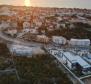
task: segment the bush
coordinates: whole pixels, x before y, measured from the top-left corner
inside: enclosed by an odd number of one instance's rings
[[[53,84],[54,82],[54,81],[58,84],[62,83],[63,84],[72,84],[72,82],[68,79],[67,75],[58,68],[56,63],[54,62],[54,58],[50,57],[52,56],[46,55],[37,55],[31,58],[21,57],[23,58],[19,57],[15,57],[15,60],[14,58],[16,65],[20,78],[27,80],[30,80],[28,81],[32,84]]]

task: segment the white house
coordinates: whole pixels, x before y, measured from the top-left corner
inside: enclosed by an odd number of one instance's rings
[[[42,22],[38,20],[34,22],[36,23],[35,24],[39,27],[42,25]]]
[[[90,40],[88,39],[71,39],[69,42],[70,45],[75,46],[90,46]]]
[[[52,39],[53,42],[57,44],[66,44],[67,41],[66,38],[65,38],[61,36],[53,36]]]
[[[38,34],[38,31],[35,29],[30,29],[30,33],[33,34]]]
[[[32,29],[23,29],[22,33],[25,33],[23,34],[30,32],[32,34],[38,34],[38,33],[37,29],[30,28]]]
[[[16,55],[17,56],[30,56],[30,57],[34,54],[44,54],[45,52],[39,47],[30,47],[22,45],[14,44],[13,43],[10,47],[10,51],[11,53]]]
[[[0,29],[5,29],[10,27],[10,22],[2,21],[0,25]]]
[[[23,25],[23,29],[29,29],[30,27],[30,23],[28,22],[24,22]]]
[[[59,24],[64,28],[66,27],[66,24],[64,23]]]

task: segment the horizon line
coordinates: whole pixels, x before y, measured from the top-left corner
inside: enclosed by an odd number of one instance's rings
[[[5,6],[3,5],[8,6],[16,6],[29,7],[34,7],[47,8],[62,8],[71,9],[69,8],[74,9],[86,9],[91,10],[91,8],[87,8],[75,7],[63,7],[51,6],[29,6],[21,5],[17,5],[5,4],[0,4],[0,6]]]

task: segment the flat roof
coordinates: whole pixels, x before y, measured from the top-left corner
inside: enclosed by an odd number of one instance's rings
[[[89,41],[90,43],[90,39],[73,39],[72,37],[71,41]]]
[[[67,59],[69,59],[72,63],[77,62],[77,59],[76,59],[75,55],[71,54],[73,53],[67,52],[63,52],[63,53]]]
[[[91,65],[89,64],[83,59],[79,56],[77,55],[75,55],[70,52],[64,52],[62,53],[66,56],[64,57],[68,57],[66,58],[68,59],[73,63],[77,62],[78,63],[84,68],[88,68],[91,67]]]

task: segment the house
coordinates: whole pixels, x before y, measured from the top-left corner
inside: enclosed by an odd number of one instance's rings
[[[20,55],[32,55],[32,48],[26,47],[27,46],[17,45],[12,45],[10,49],[10,50],[13,54]]]
[[[13,28],[9,28],[3,33],[5,33],[11,36],[17,35],[18,32],[17,29]]]
[[[65,23],[61,23],[60,26],[64,28],[66,27],[66,24]]]
[[[37,42],[48,43],[49,42],[49,38],[47,36],[43,35],[37,35],[36,40]]]
[[[71,23],[69,26],[70,29],[74,29],[75,27],[75,25]]]
[[[32,30],[31,28],[29,32],[32,34],[38,34],[38,31],[37,30],[32,28]]]
[[[56,25],[56,29],[59,29],[60,28],[60,24],[58,22]]]
[[[37,20],[34,22],[36,25],[36,26],[41,27],[42,23],[41,21]]]
[[[23,23],[23,29],[30,29],[30,23],[26,21],[24,22]]]
[[[9,49],[11,53],[17,56],[21,56],[32,57],[33,54],[44,54],[45,52],[39,47],[30,47],[22,45],[14,44],[10,45],[10,48]]]
[[[88,39],[70,39],[69,44],[69,45],[74,46],[90,46],[90,40]]]
[[[53,36],[52,39],[53,43],[57,44],[61,44],[62,45],[66,44],[67,41],[66,38],[65,38],[61,36]]]
[[[38,34],[38,30],[36,29],[32,29],[34,28],[29,29],[25,28],[27,29],[23,29],[22,33],[25,33],[23,34],[30,32],[32,34]]]
[[[47,28],[48,31],[53,31],[54,30],[54,26],[53,25],[49,25]]]
[[[0,29],[5,29],[10,27],[10,22],[4,21],[2,21],[0,25]]]

